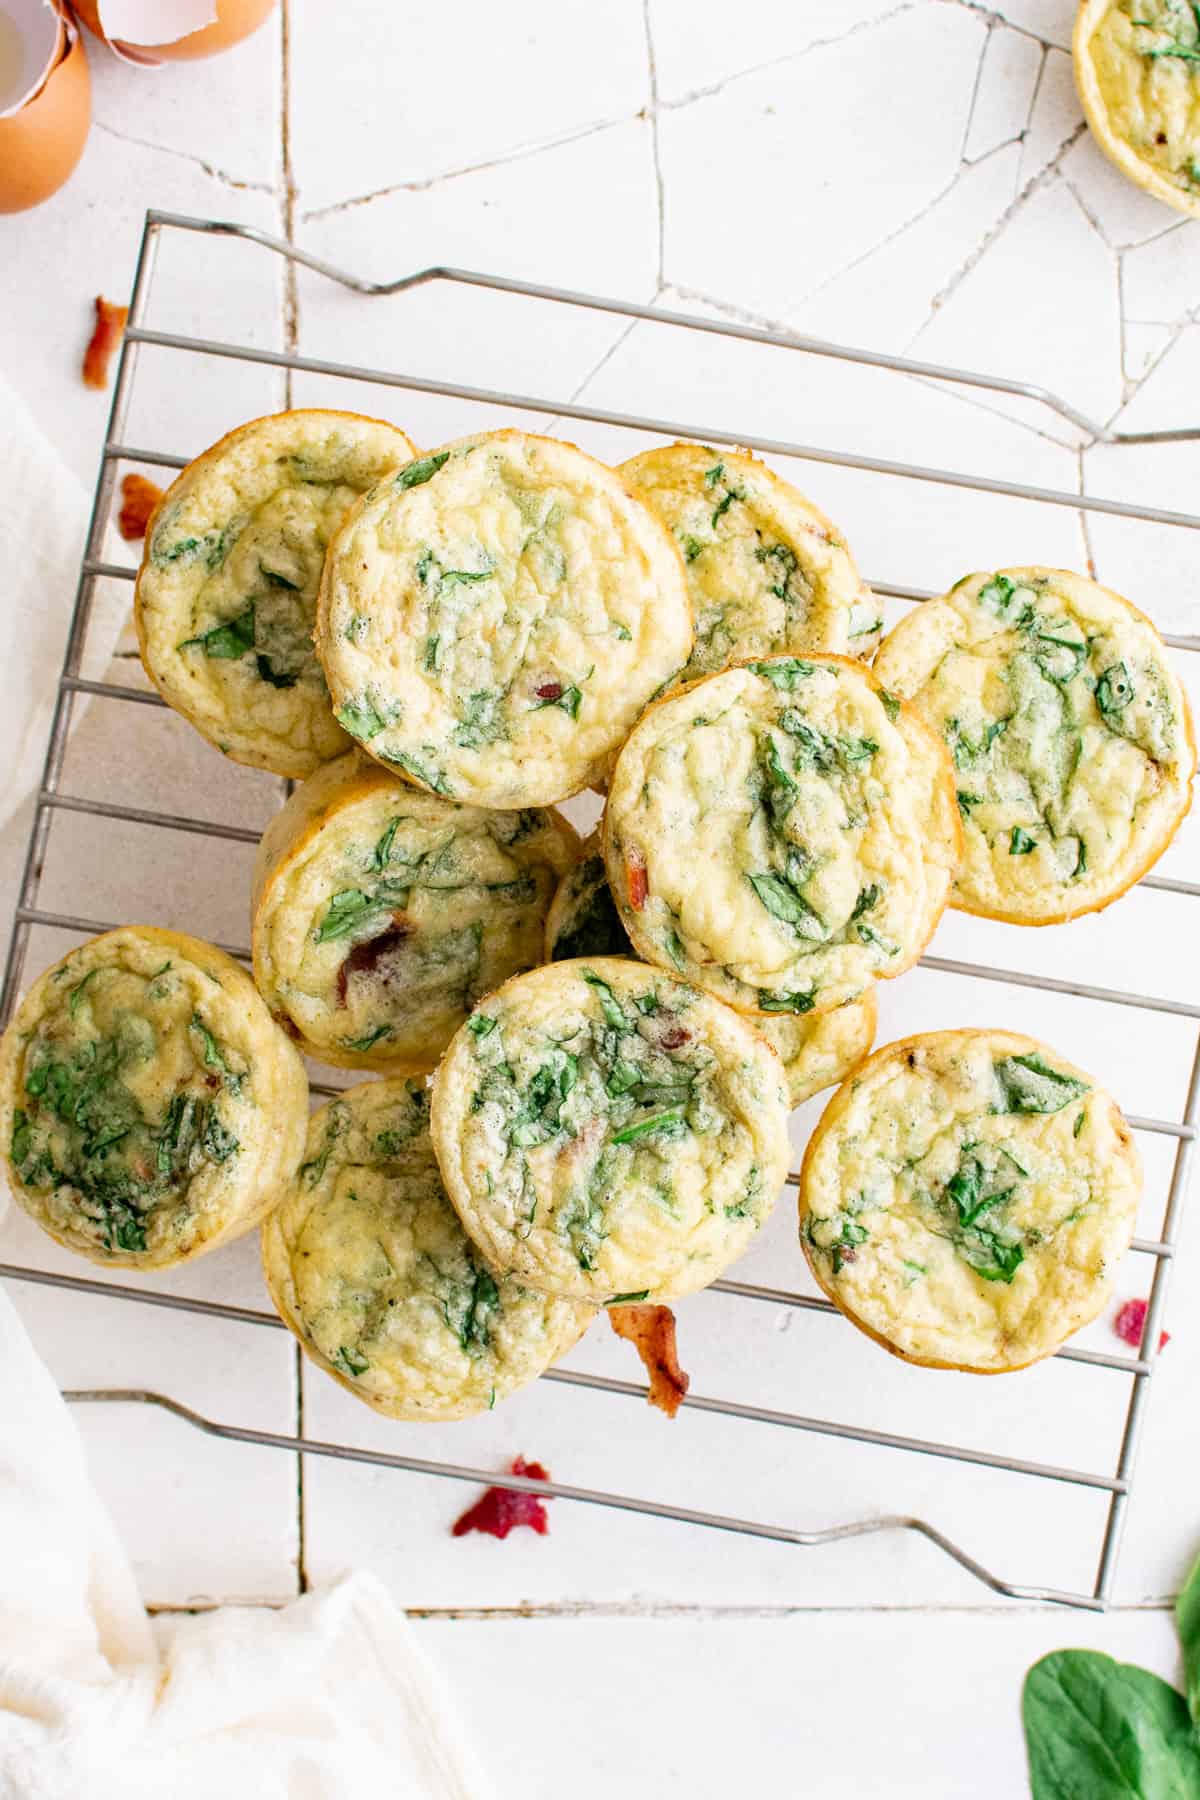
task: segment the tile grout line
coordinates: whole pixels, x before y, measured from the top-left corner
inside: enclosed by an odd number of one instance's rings
[[[288,244],[295,244],[296,192],[292,154],[290,113],[291,35],[290,0],[280,0],[280,86],[281,222],[282,233]],[[282,320],[284,347],[289,354],[297,352],[299,335],[299,306],[296,264],[289,259],[284,268]],[[294,374],[290,368],[285,371],[285,404],[288,409],[292,407]]]
[[[280,67],[280,98],[279,141],[281,182],[280,205],[282,234],[289,244],[295,244],[296,200],[291,138],[291,71],[290,0],[281,0],[279,45]],[[297,1591],[302,1596],[309,1591],[307,1564],[307,1524],[305,1458],[298,1452],[295,1457],[295,1568]],[[297,266],[289,259],[284,266],[281,294],[281,324],[284,349],[293,354],[298,348],[299,332]],[[292,1344],[295,1432],[301,1440],[305,1435],[303,1354],[298,1344]],[[286,409],[292,408],[294,373],[289,367],[284,374],[284,400]],[[284,797],[291,792],[291,782],[284,784]]]
[[[649,119],[651,134],[652,157],[657,206],[657,293],[661,294],[665,281],[665,190],[661,154],[659,114],[659,89],[656,58],[649,0],[642,0],[642,9],[649,87]]]
[[[769,1621],[818,1617],[912,1617],[974,1619],[1019,1618],[1070,1618],[1078,1616],[1076,1609],[1059,1605],[972,1605],[917,1602],[883,1606],[867,1603],[769,1606],[737,1603],[704,1605],[681,1602],[569,1602],[482,1606],[399,1607],[406,1618],[418,1621],[480,1623],[567,1621],[605,1619],[659,1622],[681,1619],[712,1623],[752,1619]],[[290,1603],[283,1601],[213,1601],[194,1605],[148,1604],[147,1611],[153,1616],[196,1616],[232,1604],[257,1610],[278,1611]],[[1125,1617],[1174,1612],[1175,1599],[1165,1597],[1110,1605],[1106,1617]]]

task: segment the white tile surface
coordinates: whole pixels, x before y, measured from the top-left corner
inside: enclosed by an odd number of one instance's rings
[[[558,1800],[566,1768],[575,1800],[606,1800],[615,1789],[673,1800],[746,1791],[818,1795],[823,1800],[964,1800],[993,1795],[1010,1800],[1027,1791],[1018,1699],[1025,1669],[1044,1653],[1068,1645],[1095,1648],[1174,1677],[1174,1639],[1164,1615],[1136,1613],[1105,1621],[1050,1612],[1011,1616],[819,1614],[708,1620],[696,1618],[421,1621],[420,1640],[438,1658],[474,1723],[501,1793],[533,1800]],[[513,1723],[513,1694],[536,1695],[539,1736],[536,1752]]]
[[[1200,233],[1125,184],[1082,132],[1067,59],[1073,0],[824,0],[783,8],[773,0],[648,0],[420,10],[288,0],[286,38],[279,18],[227,59],[143,76],[93,54],[97,127],[80,173],[45,209],[0,222],[5,369],[89,484],[108,406],[76,380],[93,292],[122,296],[146,205],[247,221],[375,278],[443,261],[668,305],[701,316],[756,320],[1042,382],[1085,411],[1134,431],[1193,422],[1200,377]],[[823,1796],[961,1794],[1008,1800],[1024,1782],[1016,1710],[1023,1668],[1054,1645],[1089,1642],[1171,1674],[1174,1638],[1162,1611],[1125,1610],[1108,1619],[1000,1607],[930,1544],[902,1531],[805,1550],[556,1501],[549,1536],[452,1540],[447,1529],[473,1490],[447,1481],[311,1458],[301,1499],[294,1456],[209,1439],[159,1411],[125,1406],[79,1409],[94,1469],[155,1603],[278,1598],[365,1561],[412,1607],[578,1610],[580,1616],[422,1622],[490,1755],[501,1794],[558,1794],[564,1766],[582,1800],[647,1776],[664,1796],[806,1785]],[[696,433],[726,430],[1026,482],[1196,510],[1200,446],[1093,448],[1042,407],[993,395],[452,287],[368,302],[302,272],[290,297],[278,266],[252,248],[186,238],[162,246],[154,324],[538,398],[663,416]],[[383,1424],[307,1368],[282,1334],[12,1283],[36,1339],[64,1384],[161,1389],[213,1418],[499,1469],[516,1452],[545,1459],[558,1478],[809,1529],[899,1511],[925,1516],[1011,1580],[1088,1585],[1104,1506],[1094,1492],[687,1410],[673,1425],[640,1404],[544,1382],[485,1420],[437,1430]],[[1114,1466],[1125,1376],[1062,1362],[989,1385],[893,1365],[837,1319],[708,1294],[679,1306],[681,1342],[695,1393],[1100,1471]],[[1176,629],[1196,629],[1195,536],[797,459],[777,463],[841,523],[868,578],[938,590],[972,567],[1034,559],[1094,570]],[[924,970],[883,992],[881,1036],[977,1018],[1039,1031],[1112,1085],[1133,1112],[1178,1116],[1196,1024]],[[157,919],[244,942],[247,850],[159,831],[57,820],[45,861],[45,903]],[[1125,1608],[1170,1594],[1195,1547],[1193,1396],[1200,1349],[1187,1302],[1200,1254],[1194,1231],[1182,1248],[1118,1590]],[[936,953],[1178,996],[1196,967],[1190,901],[1142,891],[1102,918],[1036,934],[947,918]],[[259,828],[277,802],[277,784],[222,763],[171,716],[139,712],[134,790],[125,715],[101,701],[82,714],[64,774],[69,790]],[[160,350],[144,352],[127,440],[185,454],[287,394],[279,371]],[[293,399],[381,411],[429,444],[496,417],[468,402],[302,374]],[[253,1244],[243,1243],[153,1286],[252,1307],[265,1305]],[[787,1194],[738,1277],[810,1293]],[[0,1260],[79,1270],[16,1216],[0,1226]],[[599,1323],[568,1366],[630,1380],[633,1354]],[[1147,1237],[1160,1229],[1172,1144],[1145,1135]],[[614,460],[650,441],[641,433],[566,421],[560,429]],[[104,672],[127,590],[109,583],[86,667]],[[539,1692],[548,1726],[536,1756],[512,1723],[515,1695]],[[1191,823],[1163,871],[1200,880],[1200,821]],[[887,1693],[886,1729],[863,1739],[859,1694]],[[12,896],[22,847],[15,831],[0,842],[0,895]],[[1149,1261],[1134,1255],[1119,1275],[1118,1298],[1146,1291]],[[61,933],[36,932],[31,969],[67,947]],[[721,1609],[659,1617],[599,1617],[594,1609]],[[732,1706],[697,1706],[717,1666]],[[1120,1351],[1104,1319],[1080,1343]],[[796,1115],[797,1148],[820,1105]],[[68,595],[46,597],[64,627]]]
[[[964,158],[973,162],[1002,145],[1016,140],[1025,132],[1046,53],[1035,39],[998,23],[989,34],[973,100],[963,152]]]

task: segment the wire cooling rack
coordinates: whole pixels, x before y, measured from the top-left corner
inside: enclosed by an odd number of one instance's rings
[[[438,395],[485,405],[754,449],[763,453],[1188,530],[1200,530],[1200,516],[765,437],[712,424],[636,416],[566,401],[498,391],[154,330],[146,322],[155,253],[165,233],[197,233],[244,240],[364,296],[392,295],[433,283],[454,284],[667,325],[1020,398],[1039,405],[1102,444],[1141,444],[1200,439],[1200,428],[1123,434],[1090,419],[1045,388],[1014,380],[457,268],[433,266],[386,283],[368,282],[254,228],[151,211],[146,216],[88,534],[0,995],[0,1021],[7,1023],[23,983],[31,930],[40,926],[91,936],[114,922],[39,907],[42,866],[55,812],[80,813],[228,841],[255,843],[253,830],[78,796],[63,791],[62,778],[76,697],[89,694],[136,706],[163,706],[157,693],[81,675],[97,580],[131,581],[133,570],[102,560],[118,464],[123,461],[180,469],[187,459],[123,442],[140,345]],[[154,1406],[217,1438],[477,1484],[491,1484],[797,1546],[813,1546],[898,1528],[921,1535],[997,1594],[1104,1610],[1112,1591],[1200,1111],[1200,1045],[1197,1041],[1181,1119],[1128,1116],[1134,1129],[1175,1140],[1160,1240],[1136,1238],[1133,1247],[1155,1259],[1141,1355],[1126,1356],[1067,1346],[1058,1360],[1107,1370],[1129,1385],[1115,1469],[1098,1471],[1018,1459],[1005,1454],[693,1394],[684,1403],[695,1411],[893,1449],[1101,1492],[1108,1499],[1092,1588],[1088,1593],[1018,1585],[1003,1578],[923,1518],[885,1515],[811,1532],[618,1492],[497,1474],[491,1470],[237,1426],[203,1416],[170,1396],[139,1388],[72,1390],[66,1397],[77,1403],[133,1402]],[[274,1313],[0,1262],[0,1277],[222,1319],[239,1326],[285,1330]],[[1200,1005],[927,955],[924,968],[1200,1021]],[[789,1290],[724,1279],[716,1291],[757,1303],[837,1316],[831,1301]],[[558,1368],[541,1379],[645,1402],[645,1386]],[[1200,884],[1148,875],[1141,885],[1198,899]],[[877,594],[906,601],[930,599],[929,591],[871,580]],[[1176,649],[1200,654],[1200,637],[1167,637]],[[221,947],[248,960],[244,944]]]

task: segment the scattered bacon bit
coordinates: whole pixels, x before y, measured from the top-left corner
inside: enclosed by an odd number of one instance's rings
[[[1117,1336],[1133,1348],[1140,1350],[1144,1334],[1148,1303],[1143,1297],[1125,1301],[1118,1310],[1113,1321],[1113,1328]],[[1164,1330],[1160,1334],[1159,1351],[1170,1341],[1170,1334]]]
[[[560,681],[549,681],[537,687],[535,691],[537,698],[548,703],[553,703],[561,699],[564,690]]]
[[[114,305],[98,295],[95,302],[96,323],[83,358],[82,377],[84,384],[90,388],[101,390],[107,387],[111,357],[120,344],[128,316],[128,307]]]
[[[646,865],[643,859],[635,853],[626,853],[626,869],[630,904],[635,911],[641,911],[644,907],[648,892],[648,881]]]
[[[677,1025],[669,1028],[663,1032],[658,1041],[661,1048],[665,1050],[671,1050],[679,1048],[689,1041],[691,1035],[688,1030]]]
[[[608,1316],[614,1333],[634,1344],[649,1378],[648,1402],[674,1419],[690,1385],[690,1378],[680,1367],[677,1352],[675,1315],[670,1307],[654,1304],[630,1304],[608,1308]]]
[[[362,972],[369,973],[374,971],[381,960],[401,944],[414,928],[402,913],[393,914],[393,925],[374,938],[360,942],[353,947],[339,968],[336,983],[339,1007],[346,1007],[348,981],[352,975]]]
[[[527,1526],[540,1535],[547,1535],[548,1521],[545,1502],[535,1494],[492,1486],[486,1489],[481,1497],[456,1520],[452,1528],[452,1536],[459,1537],[474,1530],[504,1540],[515,1526]],[[527,1462],[518,1455],[510,1465],[510,1474],[542,1481],[550,1480],[549,1472],[538,1462]]]
[[[123,539],[128,542],[138,541],[144,538],[149,520],[163,492],[159,486],[137,473],[130,473],[123,478],[121,486],[122,502],[118,515],[118,528]]]

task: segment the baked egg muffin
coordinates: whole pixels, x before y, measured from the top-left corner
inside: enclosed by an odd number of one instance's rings
[[[874,1040],[877,1021],[877,999],[873,986],[858,999],[830,1013],[755,1017],[753,1025],[775,1050],[783,1062],[791,1106],[796,1107],[824,1087],[842,1080],[867,1057]],[[582,844],[577,861],[562,879],[546,916],[546,962],[600,955],[635,955],[608,886],[600,835],[598,831]]]
[[[355,508],[330,547],[318,609],[317,644],[340,722],[372,756],[433,793],[465,803],[508,809],[559,801],[603,778],[612,754],[651,695],[683,665],[692,647],[692,623],[682,560],[669,533],[610,470],[569,444],[513,429],[467,437],[411,462]]]
[[[750,656],[811,652],[867,654],[875,647],[882,624],[881,606],[863,582],[838,530],[799,491],[751,454],[678,443],[641,453],[620,466],[619,474],[672,532],[684,558],[697,638],[680,680],[690,680]]]
[[[595,1314],[589,1306],[535,1292],[485,1264],[465,1233],[443,1187],[429,1134],[429,1095],[423,1084],[391,1077],[350,1088],[311,1117],[305,1158],[297,1177],[262,1229],[264,1271],[273,1303],[310,1358],[362,1401],[394,1419],[448,1421],[476,1415],[539,1375],[578,1340]]]
[[[955,1029],[905,1039],[879,1050],[831,1099],[807,1147],[800,1178],[800,1234],[805,1254],[818,1284],[855,1325],[911,1363],[978,1373],[1014,1371],[1051,1354],[1106,1306],[1117,1265],[1131,1241],[1141,1190],[1141,1166],[1128,1126],[1110,1095],[1053,1051],[1020,1033]]]
[[[895,977],[913,965],[932,934],[947,896],[961,841],[949,757],[918,719],[878,687],[869,671],[847,658],[780,658],[735,665],[664,698],[648,710],[617,757],[603,823],[604,860],[622,923],[639,954],[746,1011],[776,1015],[831,1011],[862,996],[875,980]]]
[[[967,576],[942,599],[919,606],[886,637],[874,664],[875,673],[886,688],[906,701],[947,745],[953,757],[965,847],[950,903],[966,911],[1031,926],[1059,922],[1106,907],[1149,869],[1166,848],[1189,807],[1196,752],[1187,699],[1153,624],[1122,597],[1078,575],[1038,566]]]
[[[743,1017],[675,979],[631,960],[599,957],[555,964],[515,978],[481,1004],[455,1037],[433,1081],[432,1132],[446,1188],[466,1230],[489,1262],[546,1292],[606,1304],[671,1298],[704,1287],[744,1250],[772,1208],[788,1166],[787,1097],[780,1059]]]
[[[247,974],[221,950],[179,932],[130,925],[105,934],[73,951],[34,982],[0,1043],[0,1133],[13,1193],[27,1214],[61,1245],[101,1264],[156,1269],[185,1261],[255,1228],[294,1176],[306,1139],[308,1090],[299,1056],[272,1019]]]
[[[1073,39],[1073,59],[1077,88],[1090,126],[1103,152],[1138,186],[1180,212],[1200,218],[1200,8],[1186,0],[1084,0],[1077,15]]]
[[[149,523],[135,591],[134,613],[143,665],[164,699],[232,760],[299,779],[350,746],[335,718],[312,641],[317,591],[327,544],[353,501],[416,452],[406,434],[393,425],[349,413],[307,408],[251,421],[228,435],[185,468],[164,495]]]
[[[264,833],[256,862],[253,903],[254,977],[273,1014],[310,1055],[341,1066],[404,1073],[430,1071],[480,996],[541,959],[546,911],[579,842],[573,828],[552,808],[501,812],[457,805],[416,789],[353,751],[323,768],[295,791]]]

